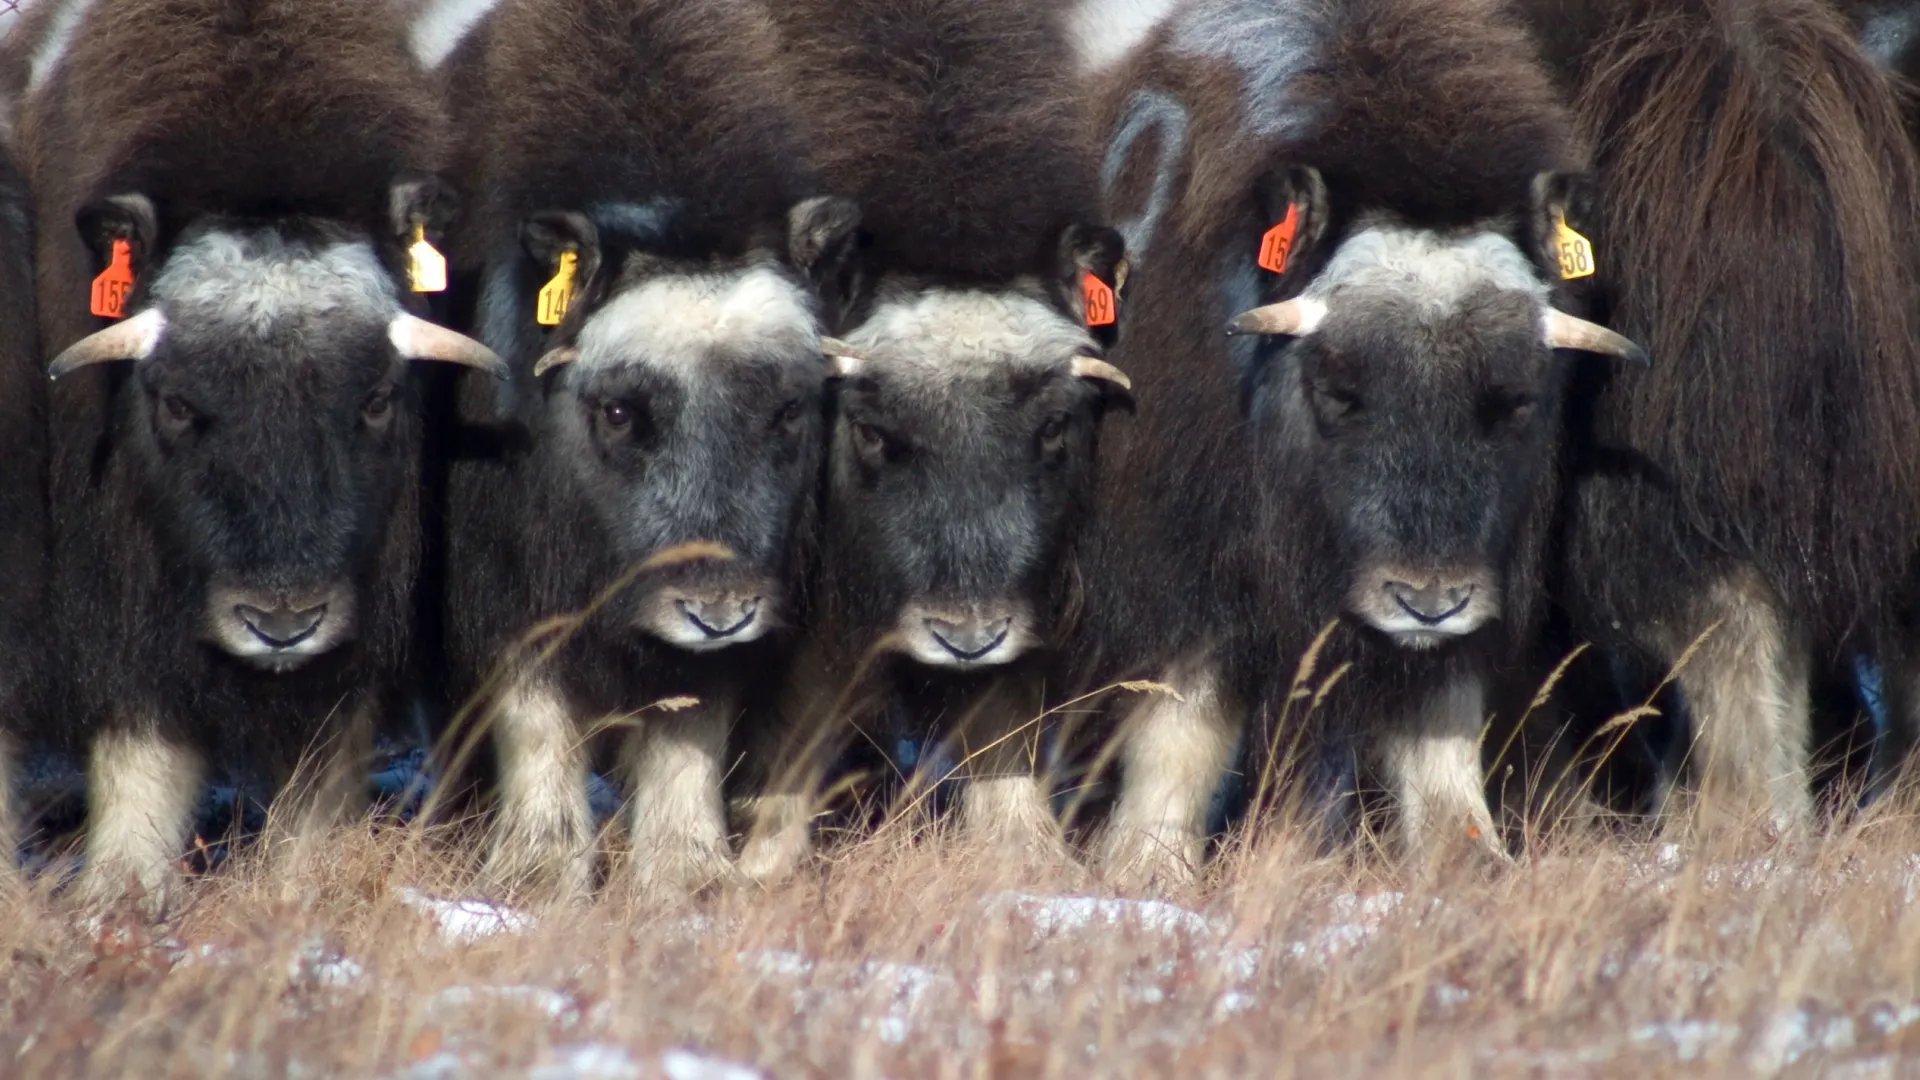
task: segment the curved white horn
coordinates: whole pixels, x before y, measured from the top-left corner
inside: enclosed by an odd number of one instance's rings
[[[504,361],[491,350],[479,342],[444,327],[404,312],[395,316],[389,327],[389,339],[398,353],[407,360],[427,360],[460,364],[489,372],[498,378],[508,378],[510,371]]]
[[[565,346],[550,350],[541,356],[534,366],[533,374],[538,377],[553,369],[573,362],[579,358],[579,349],[569,346]]]
[[[1228,335],[1263,334],[1301,336],[1313,333],[1328,313],[1324,302],[1303,296],[1279,303],[1255,308],[1236,316],[1228,325]]]
[[[1131,380],[1124,372],[1102,359],[1085,355],[1080,355],[1073,358],[1070,364],[1070,373],[1076,377],[1098,379],[1112,383],[1127,391],[1131,391]]]
[[[1651,367],[1651,359],[1644,349],[1629,339],[1609,329],[1549,307],[1544,316],[1544,340],[1550,347],[1572,349],[1614,356]]]
[[[152,354],[166,328],[166,320],[161,310],[155,307],[80,339],[57,356],[48,369],[49,378],[57,379],[80,368],[99,363],[129,360],[144,360]]]
[[[840,339],[824,336],[820,338],[821,353],[830,360],[830,377],[839,378],[849,378],[857,376],[867,359],[864,353]]]

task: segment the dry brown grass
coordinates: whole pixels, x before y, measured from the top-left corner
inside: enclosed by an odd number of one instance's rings
[[[414,895],[466,896],[470,859],[451,838],[401,828],[344,830],[306,858],[259,848],[189,885],[185,909],[162,924],[74,910],[42,885],[2,901],[0,1075],[21,1079],[86,1076],[661,1076],[675,1047],[787,1077],[1164,1076],[1563,1076],[1645,1074],[1902,1076],[1920,1071],[1920,824],[1886,809],[1816,841],[1721,852],[1584,836],[1495,873],[1462,861],[1403,868],[1375,855],[1319,858],[1282,827],[1245,849],[1230,845],[1201,885],[1160,905],[1046,898],[1107,896],[1082,870],[1010,865],[935,828],[843,843],[793,885],[768,893],[735,891],[664,907],[612,893],[587,906],[529,910],[527,922],[467,941],[453,940]]]

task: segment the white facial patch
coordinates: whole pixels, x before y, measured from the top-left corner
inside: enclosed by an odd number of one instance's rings
[[[179,246],[167,259],[153,283],[153,298],[172,324],[212,325],[229,334],[264,338],[290,321],[315,321],[347,318],[384,323],[400,310],[393,281],[367,241],[320,244],[292,242],[270,230],[244,233],[218,232],[203,235]]]
[[[1494,232],[1455,234],[1376,224],[1357,231],[1338,247],[1327,265],[1302,294],[1336,312],[1342,308],[1342,292],[1384,294],[1415,303],[1423,315],[1436,321],[1452,315],[1471,298],[1487,289],[1523,293],[1544,309],[1551,291],[1532,262],[1509,238]]]
[[[583,368],[642,362],[693,374],[715,350],[750,350],[770,354],[812,358],[820,355],[816,315],[799,285],[770,267],[760,266],[728,273],[669,275],[647,281],[614,297],[588,318],[578,338],[579,364]]]
[[[409,28],[409,42],[412,53],[422,66],[429,70],[437,69],[463,41],[468,33],[499,5],[500,0],[430,0]]]
[[[1079,352],[1095,349],[1095,343],[1082,326],[1038,300],[1018,293],[933,288],[895,301],[883,301],[871,317],[845,339],[880,365],[909,364],[929,371],[958,374],[990,364],[1047,367],[1063,362]]]
[[[52,16],[44,34],[33,50],[30,58],[26,94],[30,96],[37,92],[56,71],[71,45],[81,22],[95,0],[66,0],[63,6]]]
[[[1079,72],[1083,75],[1095,74],[1131,53],[1150,33],[1174,6],[1174,0],[1079,0],[1067,17],[1067,32]]]

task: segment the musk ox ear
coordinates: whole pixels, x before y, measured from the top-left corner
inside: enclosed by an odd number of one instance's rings
[[[862,214],[856,202],[839,196],[815,196],[796,203],[788,213],[786,245],[788,261],[811,285],[829,316],[828,323],[837,327],[862,298],[866,282],[861,257],[864,237],[861,231]]]
[[[1111,345],[1116,334],[1118,296],[1126,275],[1124,240],[1116,230],[1099,225],[1073,224],[1065,227],[1056,236],[1049,284],[1056,296],[1103,345]]]
[[[389,222],[393,237],[404,242],[410,241],[415,225],[423,226],[434,239],[458,215],[458,198],[451,185],[436,175],[410,170],[394,180],[389,191]]]
[[[1531,217],[1527,223],[1534,257],[1547,272],[1549,281],[1561,279],[1558,234],[1562,224],[1571,223],[1576,226],[1589,216],[1596,202],[1597,186],[1588,174],[1547,171],[1536,175],[1531,184]]]
[[[1306,263],[1324,238],[1331,216],[1327,189],[1318,168],[1296,165],[1275,168],[1261,175],[1254,183],[1254,201],[1257,212],[1257,234],[1247,237],[1245,251],[1276,285],[1294,269]],[[1262,290],[1271,294],[1275,289]]]
[[[566,306],[569,312],[590,308],[588,293],[598,287],[597,278],[602,264],[603,254],[600,231],[591,219],[579,212],[552,210],[532,214],[521,223],[520,237],[523,248],[545,278],[559,273],[564,253],[573,252],[576,258],[571,303]]]
[[[115,240],[125,240],[129,243],[135,280],[139,279],[157,247],[159,229],[157,212],[150,199],[139,193],[125,193],[107,197],[83,207],[76,213],[76,227],[93,255],[97,269],[106,269],[111,259]]]

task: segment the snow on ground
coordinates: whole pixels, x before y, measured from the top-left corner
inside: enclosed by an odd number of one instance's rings
[[[434,896],[414,888],[399,888],[395,895],[405,904],[423,912],[435,921],[443,939],[454,944],[468,944],[502,933],[516,933],[533,928],[535,920],[532,915],[501,904],[477,898],[452,899]]]

